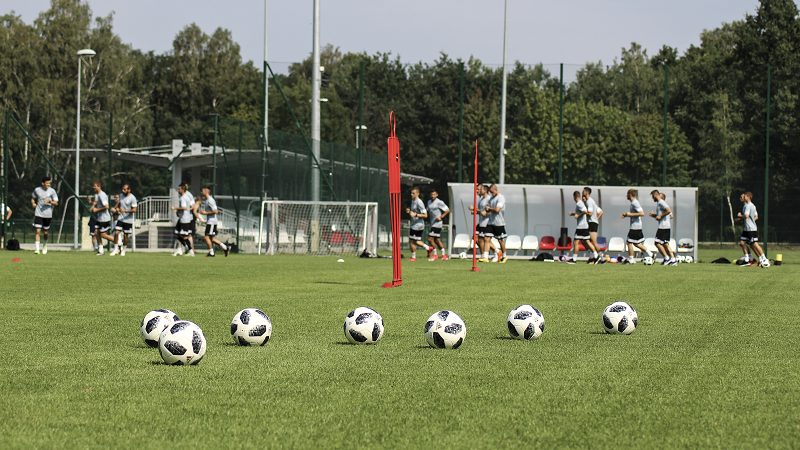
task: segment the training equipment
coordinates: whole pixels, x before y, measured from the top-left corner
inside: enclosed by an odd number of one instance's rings
[[[401,244],[400,211],[401,194],[400,189],[400,159],[399,140],[396,135],[396,117],[392,110],[389,117],[390,125],[390,135],[387,139],[387,165],[389,196],[389,206],[390,214],[393,273],[393,278],[391,282],[384,283],[381,287],[388,288],[396,287],[402,285],[402,267]]]
[[[200,327],[189,321],[180,320],[172,324],[163,330],[159,337],[159,349],[164,362],[170,365],[195,365],[202,359],[206,352],[206,340]]]
[[[507,318],[507,325],[509,333],[513,339],[527,340],[536,339],[540,337],[544,330],[545,321],[543,316],[538,309],[530,305],[525,304],[517,307],[510,312]]]
[[[459,254],[459,258],[462,259],[467,259],[468,255],[467,256],[467,252],[460,252]]]
[[[694,260],[692,256],[687,256],[689,255],[685,256],[684,261],[686,263],[690,263],[694,262]]]
[[[462,344],[466,334],[466,327],[464,321],[456,313],[446,310],[435,312],[427,321],[424,330],[426,340],[431,347],[438,348],[456,349]]]
[[[642,263],[646,265],[653,265],[655,261],[654,260],[652,257],[647,256],[643,258],[642,259]]]
[[[344,323],[344,333],[348,341],[352,344],[375,344],[380,340],[384,332],[384,324],[382,316],[373,309],[366,307],[358,307],[349,313],[346,317]]]
[[[625,302],[614,302],[603,310],[602,319],[603,327],[607,334],[623,334],[627,335],[632,333],[636,328],[638,324],[638,314],[631,305]]]
[[[684,263],[685,261],[685,259],[684,255],[679,255],[675,257],[675,258],[678,263]]]
[[[176,314],[169,310],[165,309],[157,309],[146,314],[142,321],[140,328],[141,337],[148,346],[153,347],[158,347],[158,340],[161,333],[165,328],[174,322],[180,320]]]
[[[253,308],[248,308],[240,311],[235,315],[231,323],[230,330],[234,342],[241,346],[247,346],[254,345],[263,346],[269,339],[272,332],[272,324],[270,318],[263,311]]]

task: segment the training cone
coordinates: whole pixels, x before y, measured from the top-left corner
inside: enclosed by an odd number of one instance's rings
[[[15,258],[11,261],[15,262],[19,262],[22,261],[18,258]]]

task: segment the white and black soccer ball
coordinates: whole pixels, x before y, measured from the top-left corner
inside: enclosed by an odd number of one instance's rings
[[[685,256],[683,255],[679,255],[675,257],[677,262],[680,263],[685,263]]]
[[[384,333],[384,322],[382,317],[379,313],[372,309],[367,307],[358,307],[352,311],[346,316],[343,327],[346,338],[351,344],[375,344],[380,340]]]
[[[148,312],[143,319],[140,328],[141,337],[147,345],[154,348],[158,347],[158,340],[161,333],[167,326],[176,321],[180,320],[176,314],[166,309],[159,309]]]
[[[462,259],[467,259],[468,257],[467,252],[460,252],[459,254],[459,258]]]
[[[538,309],[530,305],[525,304],[517,307],[510,312],[507,318],[507,326],[510,336],[515,339],[526,340],[536,339],[540,337],[544,330],[545,322],[543,315]]]
[[[241,346],[245,346],[256,345],[261,346],[268,342],[272,332],[272,324],[270,319],[267,314],[258,309],[252,308],[248,308],[240,311],[235,315],[231,323],[230,330],[234,342]]]
[[[427,321],[424,330],[426,340],[431,347],[438,348],[457,349],[463,342],[466,335],[466,327],[462,318],[457,314],[452,311],[446,310],[435,312]]]
[[[694,261],[693,257],[689,255],[686,255],[684,261],[686,263],[693,263]]]
[[[642,259],[642,263],[645,265],[653,265],[655,261],[654,260],[652,257],[648,256],[647,256],[643,258]]]
[[[632,333],[636,328],[638,324],[638,314],[632,306],[625,302],[615,302],[605,308],[602,315],[602,322],[605,332],[611,334],[623,334],[627,335]]]
[[[159,347],[162,358],[168,365],[193,365],[198,363],[202,359],[206,352],[206,341],[202,329],[194,323],[189,321],[181,320],[173,323],[162,331],[159,337]]]

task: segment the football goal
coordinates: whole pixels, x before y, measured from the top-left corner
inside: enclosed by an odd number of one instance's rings
[[[258,254],[310,254],[315,255],[338,254],[356,255],[365,252],[376,254],[378,242],[378,202],[325,202],[303,201],[263,201],[261,207],[258,238]]]

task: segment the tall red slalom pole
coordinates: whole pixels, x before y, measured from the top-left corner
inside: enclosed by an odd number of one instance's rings
[[[473,216],[473,266],[471,271],[481,271],[481,269],[477,267],[476,263],[477,261],[477,243],[474,238],[476,238],[477,218],[478,211],[477,190],[478,161],[478,142],[476,139],[475,146],[475,152],[474,175],[474,193]]]
[[[390,114],[390,136],[388,139],[388,168],[391,224],[392,242],[393,281],[383,284],[382,287],[397,287],[402,285],[401,268],[401,248],[400,221],[400,173],[399,150],[399,140],[396,136],[396,118],[393,111]]]

